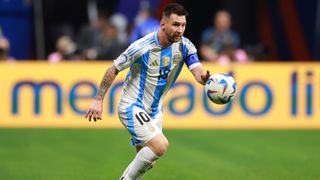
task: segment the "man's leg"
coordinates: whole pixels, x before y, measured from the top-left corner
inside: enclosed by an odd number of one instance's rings
[[[166,151],[168,147],[168,141],[166,137],[162,134],[158,134],[149,141],[145,147],[141,148],[134,159],[125,171],[122,177],[120,178],[123,180],[135,180],[142,177],[145,172],[151,167],[153,162],[163,155]]]
[[[145,172],[141,172],[140,175],[135,179],[137,180],[141,180],[144,175],[146,171],[148,171],[152,168],[153,168],[156,162],[157,161],[153,161],[151,165]],[[128,174],[129,171],[131,167],[132,163],[132,161],[125,170],[122,176],[120,177],[123,177]],[[143,147],[141,145],[137,145],[136,148],[137,154]]]
[[[127,166],[127,167],[124,172],[122,176],[120,177],[123,177],[128,174],[129,169],[131,168],[132,162]],[[143,148],[141,145],[136,145],[136,149],[137,153]]]

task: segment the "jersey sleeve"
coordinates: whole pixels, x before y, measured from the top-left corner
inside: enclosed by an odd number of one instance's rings
[[[185,38],[183,38],[183,51],[185,59],[185,63],[187,66],[189,70],[191,70],[196,67],[200,65],[201,65],[197,54],[197,50],[194,45],[189,39]]]
[[[118,58],[114,60],[114,64],[117,69],[117,70],[121,71],[131,66],[138,57],[140,53],[141,49],[141,48],[137,42],[135,42],[131,44]]]
[[[133,61],[134,61],[132,57],[129,55],[130,54],[126,52],[128,51],[124,51],[118,58],[114,60],[114,64],[117,70],[120,71],[121,71],[131,66],[132,63],[133,65]]]
[[[117,70],[121,71],[129,67],[140,57],[149,50],[150,46],[149,45],[153,42],[152,35],[151,35],[140,39],[132,43],[118,58],[114,60],[114,64],[117,69]]]

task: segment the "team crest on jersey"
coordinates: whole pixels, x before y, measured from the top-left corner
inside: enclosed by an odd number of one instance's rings
[[[170,57],[166,56],[162,58],[162,65],[164,66],[168,66],[170,63]]]

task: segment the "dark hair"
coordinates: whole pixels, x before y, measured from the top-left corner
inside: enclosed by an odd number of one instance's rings
[[[189,13],[188,12],[183,6],[177,3],[169,3],[165,8],[163,12],[163,17],[170,17],[171,14],[177,14],[179,16],[188,16]]]

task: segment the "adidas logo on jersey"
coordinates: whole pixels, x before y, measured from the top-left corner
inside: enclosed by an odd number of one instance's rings
[[[150,66],[159,66],[158,62],[156,61],[158,60],[153,60],[155,61],[151,62]]]

